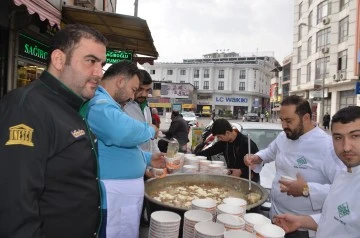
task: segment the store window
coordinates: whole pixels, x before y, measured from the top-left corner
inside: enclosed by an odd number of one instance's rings
[[[36,65],[31,63],[27,63],[23,61],[18,61],[17,70],[17,87],[20,87],[25,86],[29,84],[33,81],[37,79],[38,79],[41,74],[45,69],[45,67],[43,66]]]

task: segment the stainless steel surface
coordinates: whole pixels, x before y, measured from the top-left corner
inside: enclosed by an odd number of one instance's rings
[[[187,211],[187,209],[177,207],[164,204],[156,200],[149,196],[149,192],[160,190],[168,186],[172,185],[174,186],[179,185],[190,184],[209,183],[215,186],[220,187],[226,187],[233,190],[246,194],[248,191],[248,180],[246,179],[229,176],[221,175],[217,175],[197,173],[198,174],[177,174],[169,175],[164,178],[158,179],[151,179],[146,181],[145,186],[145,197],[149,202],[162,207],[165,209],[176,210],[183,212]],[[264,203],[268,196],[267,190],[260,185],[252,181],[252,191],[261,195],[261,200],[255,203],[247,205],[247,210],[257,207]]]

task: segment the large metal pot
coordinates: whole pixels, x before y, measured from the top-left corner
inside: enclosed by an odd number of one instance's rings
[[[246,194],[249,188],[248,184],[248,180],[241,178],[230,176],[207,174],[202,174],[177,174],[169,175],[164,178],[158,179],[151,179],[146,181],[145,186],[145,196],[147,205],[147,209],[150,209],[150,213],[157,210],[167,210],[176,212],[182,215],[187,209],[177,207],[162,203],[154,199],[149,195],[153,191],[157,191],[171,185],[176,186],[188,185],[197,184],[201,183],[212,184],[217,187],[225,187],[231,190],[234,190]],[[268,196],[268,192],[260,185],[252,181],[252,191],[261,195],[261,199],[257,203],[247,205],[247,210],[253,209],[259,207],[263,203],[264,203]]]

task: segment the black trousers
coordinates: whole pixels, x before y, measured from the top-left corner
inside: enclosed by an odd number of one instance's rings
[[[309,232],[307,231],[295,231],[290,233],[289,233],[285,235],[285,238],[309,238]]]

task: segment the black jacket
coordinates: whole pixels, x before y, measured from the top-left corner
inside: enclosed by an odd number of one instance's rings
[[[205,150],[198,152],[197,155],[201,155],[209,157],[218,154],[223,153],[228,167],[230,169],[241,169],[242,173],[241,177],[247,179],[249,178],[248,167],[244,163],[243,157],[248,153],[248,137],[238,132],[238,134],[234,141],[231,143],[220,141],[216,142],[213,146]],[[254,154],[259,151],[257,146],[251,139],[251,153]],[[252,171],[252,180],[259,183],[259,174]]]
[[[83,117],[79,115],[79,110],[83,103],[82,99],[67,88],[49,73],[45,71],[40,78],[29,85],[13,91],[4,97],[0,104],[0,237],[13,238],[39,237],[56,238],[85,238],[94,237],[98,230],[100,219],[100,196],[97,176],[98,172],[95,146],[94,142],[95,138],[89,131]]]
[[[179,143],[180,146],[182,146],[188,143],[189,142],[188,138],[188,134],[189,130],[187,123],[183,118],[183,117],[179,115],[174,118],[173,118],[168,131],[165,132],[166,138],[170,139],[173,138],[177,139]]]

